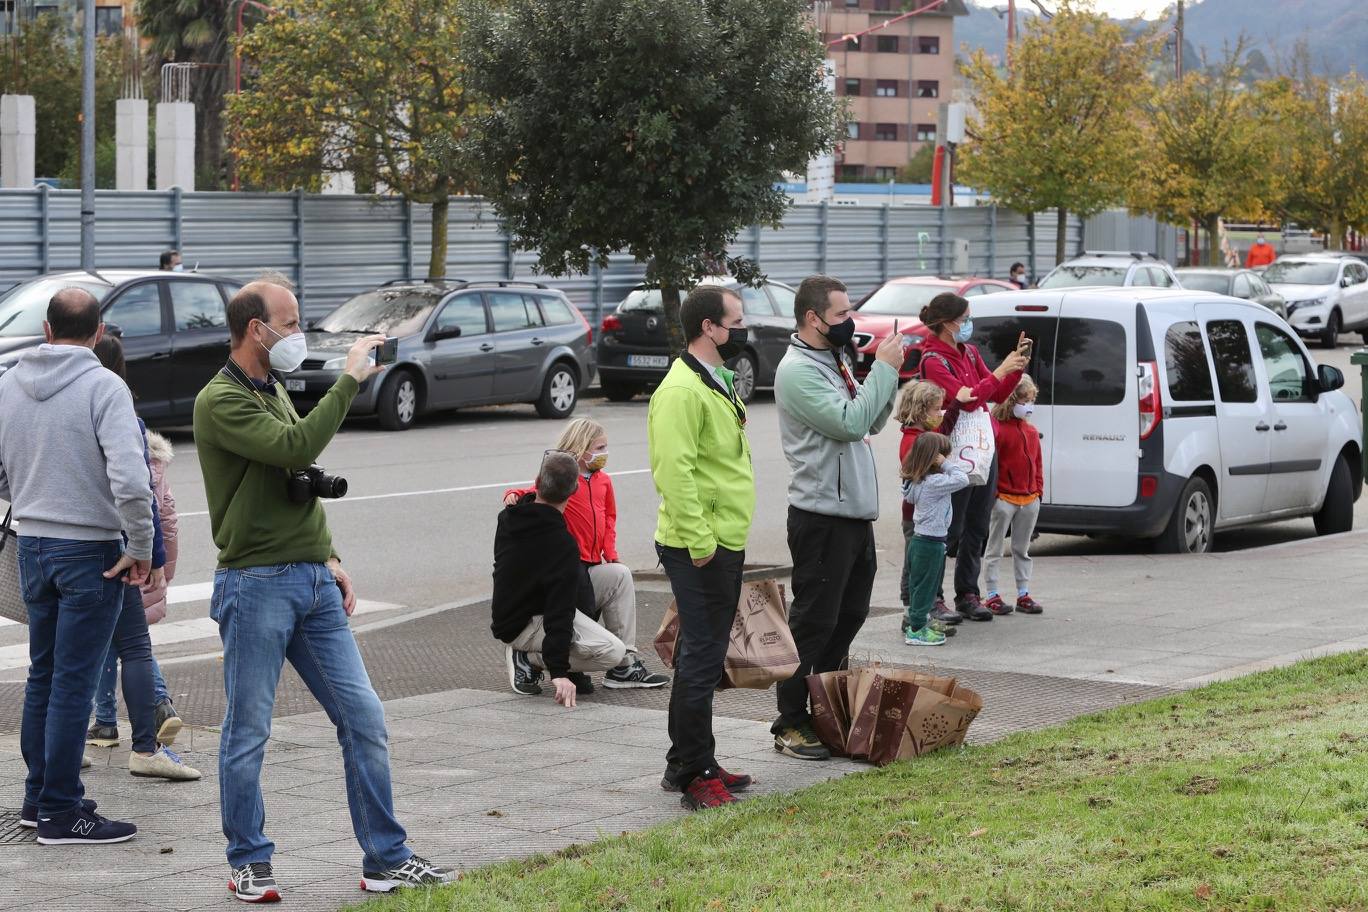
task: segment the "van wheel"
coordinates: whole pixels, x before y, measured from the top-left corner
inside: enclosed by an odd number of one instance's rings
[[[1187,482],[1177,503],[1168,525],[1158,541],[1159,550],[1169,553],[1186,554],[1210,553],[1213,546],[1214,502],[1209,486],[1202,478],[1194,477]]]
[[[1342,330],[1342,316],[1336,308],[1329,315],[1325,328],[1322,332],[1319,341],[1323,348],[1334,349],[1337,345],[1337,340]]]
[[[626,381],[611,380],[600,380],[600,386],[607,399],[612,402],[626,402],[630,400],[642,391],[643,385]]]
[[[1317,533],[1322,535],[1335,534],[1351,531],[1353,526],[1353,503],[1354,499],[1351,472],[1343,456],[1338,457],[1330,475],[1325,499],[1321,508],[1314,516],[1314,522]]]
[[[401,369],[388,377],[380,392],[378,406],[378,414],[381,427],[388,431],[401,431],[409,429],[415,421],[419,411],[419,395],[416,381],[411,373]]]
[[[536,409],[541,418],[558,419],[567,417],[574,411],[578,397],[577,379],[574,372],[566,363],[558,362],[552,365],[545,378],[541,395],[536,404]]]
[[[1368,330],[1367,330],[1360,333],[1361,338],[1364,344],[1368,346]]]

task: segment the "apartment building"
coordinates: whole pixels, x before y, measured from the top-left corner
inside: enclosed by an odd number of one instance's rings
[[[873,33],[827,48],[836,65],[836,95],[849,101],[850,112],[845,141],[837,152],[836,173],[841,180],[892,180],[923,144],[935,142],[939,106],[951,98],[955,79],[954,18],[969,15],[963,0],[946,0],[936,9],[911,16]],[[862,32],[926,4],[929,0],[833,0],[815,5],[814,11],[827,42]]]
[[[0,35],[7,35],[23,30],[26,23],[42,15],[57,15],[74,28],[79,21],[79,12],[82,7],[80,0],[0,0]],[[125,24],[133,22],[136,0],[96,0],[95,13],[96,35],[105,36],[122,35]]]

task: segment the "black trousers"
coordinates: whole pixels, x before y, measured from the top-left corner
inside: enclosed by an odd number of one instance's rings
[[[788,623],[799,653],[799,668],[793,677],[777,686],[778,717],[771,728],[775,734],[809,721],[807,675],[839,669],[848,656],[849,648],[868,615],[877,565],[873,529],[871,521],[827,516],[789,506],[787,532],[793,567],[792,583],[793,597]]]
[[[964,488],[952,495],[953,515],[947,538],[947,554],[955,559],[954,587],[956,602],[967,594],[981,595],[979,583],[982,561],[985,553],[993,506],[996,499],[999,464],[995,455],[987,482],[983,485]]]
[[[670,776],[683,788],[702,771],[717,766],[712,722],[713,696],[724,670],[724,662],[741,590],[744,551],[732,551],[719,547],[711,561],[703,567],[695,567],[687,549],[667,547],[657,543],[656,549],[671,585],[681,623],[675,653],[674,679],[670,697],[668,723],[671,746],[666,756]]]

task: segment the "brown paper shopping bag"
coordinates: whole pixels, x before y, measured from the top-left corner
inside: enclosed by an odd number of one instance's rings
[[[787,610],[782,587],[774,580],[744,582],[732,627],[720,689],[729,687],[764,689],[793,676],[799,665],[797,650],[787,623]],[[668,667],[672,667],[679,634],[679,621],[676,604],[672,602],[667,610],[654,642],[657,653]]]
[[[897,756],[901,759],[919,756],[943,748],[963,745],[969,726],[983,708],[982,696],[967,687],[956,685],[950,694],[940,693],[928,688],[919,688],[908,714]]]
[[[820,741],[836,756],[846,756],[846,745],[851,722],[846,685],[846,681],[850,674],[848,669],[806,676],[806,680],[811,702],[813,727]]]
[[[868,753],[868,761],[877,766],[887,765],[899,757],[910,712],[920,688],[914,683],[880,676],[879,688],[870,695],[877,699],[878,707]]]

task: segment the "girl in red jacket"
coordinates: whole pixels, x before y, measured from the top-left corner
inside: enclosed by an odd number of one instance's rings
[[[947,414],[958,409],[958,401],[951,400],[947,409],[945,392],[938,385],[925,381],[913,381],[902,389],[894,415],[903,430],[899,446],[899,470],[918,437],[924,431],[934,431],[942,426]],[[903,500],[902,509],[902,527],[904,538],[904,561],[900,584],[901,602],[906,607],[909,603],[909,583],[906,545],[914,535],[914,505]],[[964,619],[958,612],[950,611],[942,600],[936,604],[928,617],[933,629],[952,637],[955,633],[953,627]]]
[[[998,567],[1006,534],[1010,527],[1014,571],[1017,590],[1015,610],[1027,614],[1041,614],[1044,608],[1029,595],[1032,566],[1029,547],[1038,517],[1043,488],[1043,468],[1040,434],[1030,420],[1038,390],[1031,378],[1023,374],[1014,391],[993,409],[992,414],[996,421],[996,442],[998,463],[997,498],[992,509],[985,564],[985,587],[987,595],[984,605],[995,614],[1006,614],[1012,611],[998,593]]]

